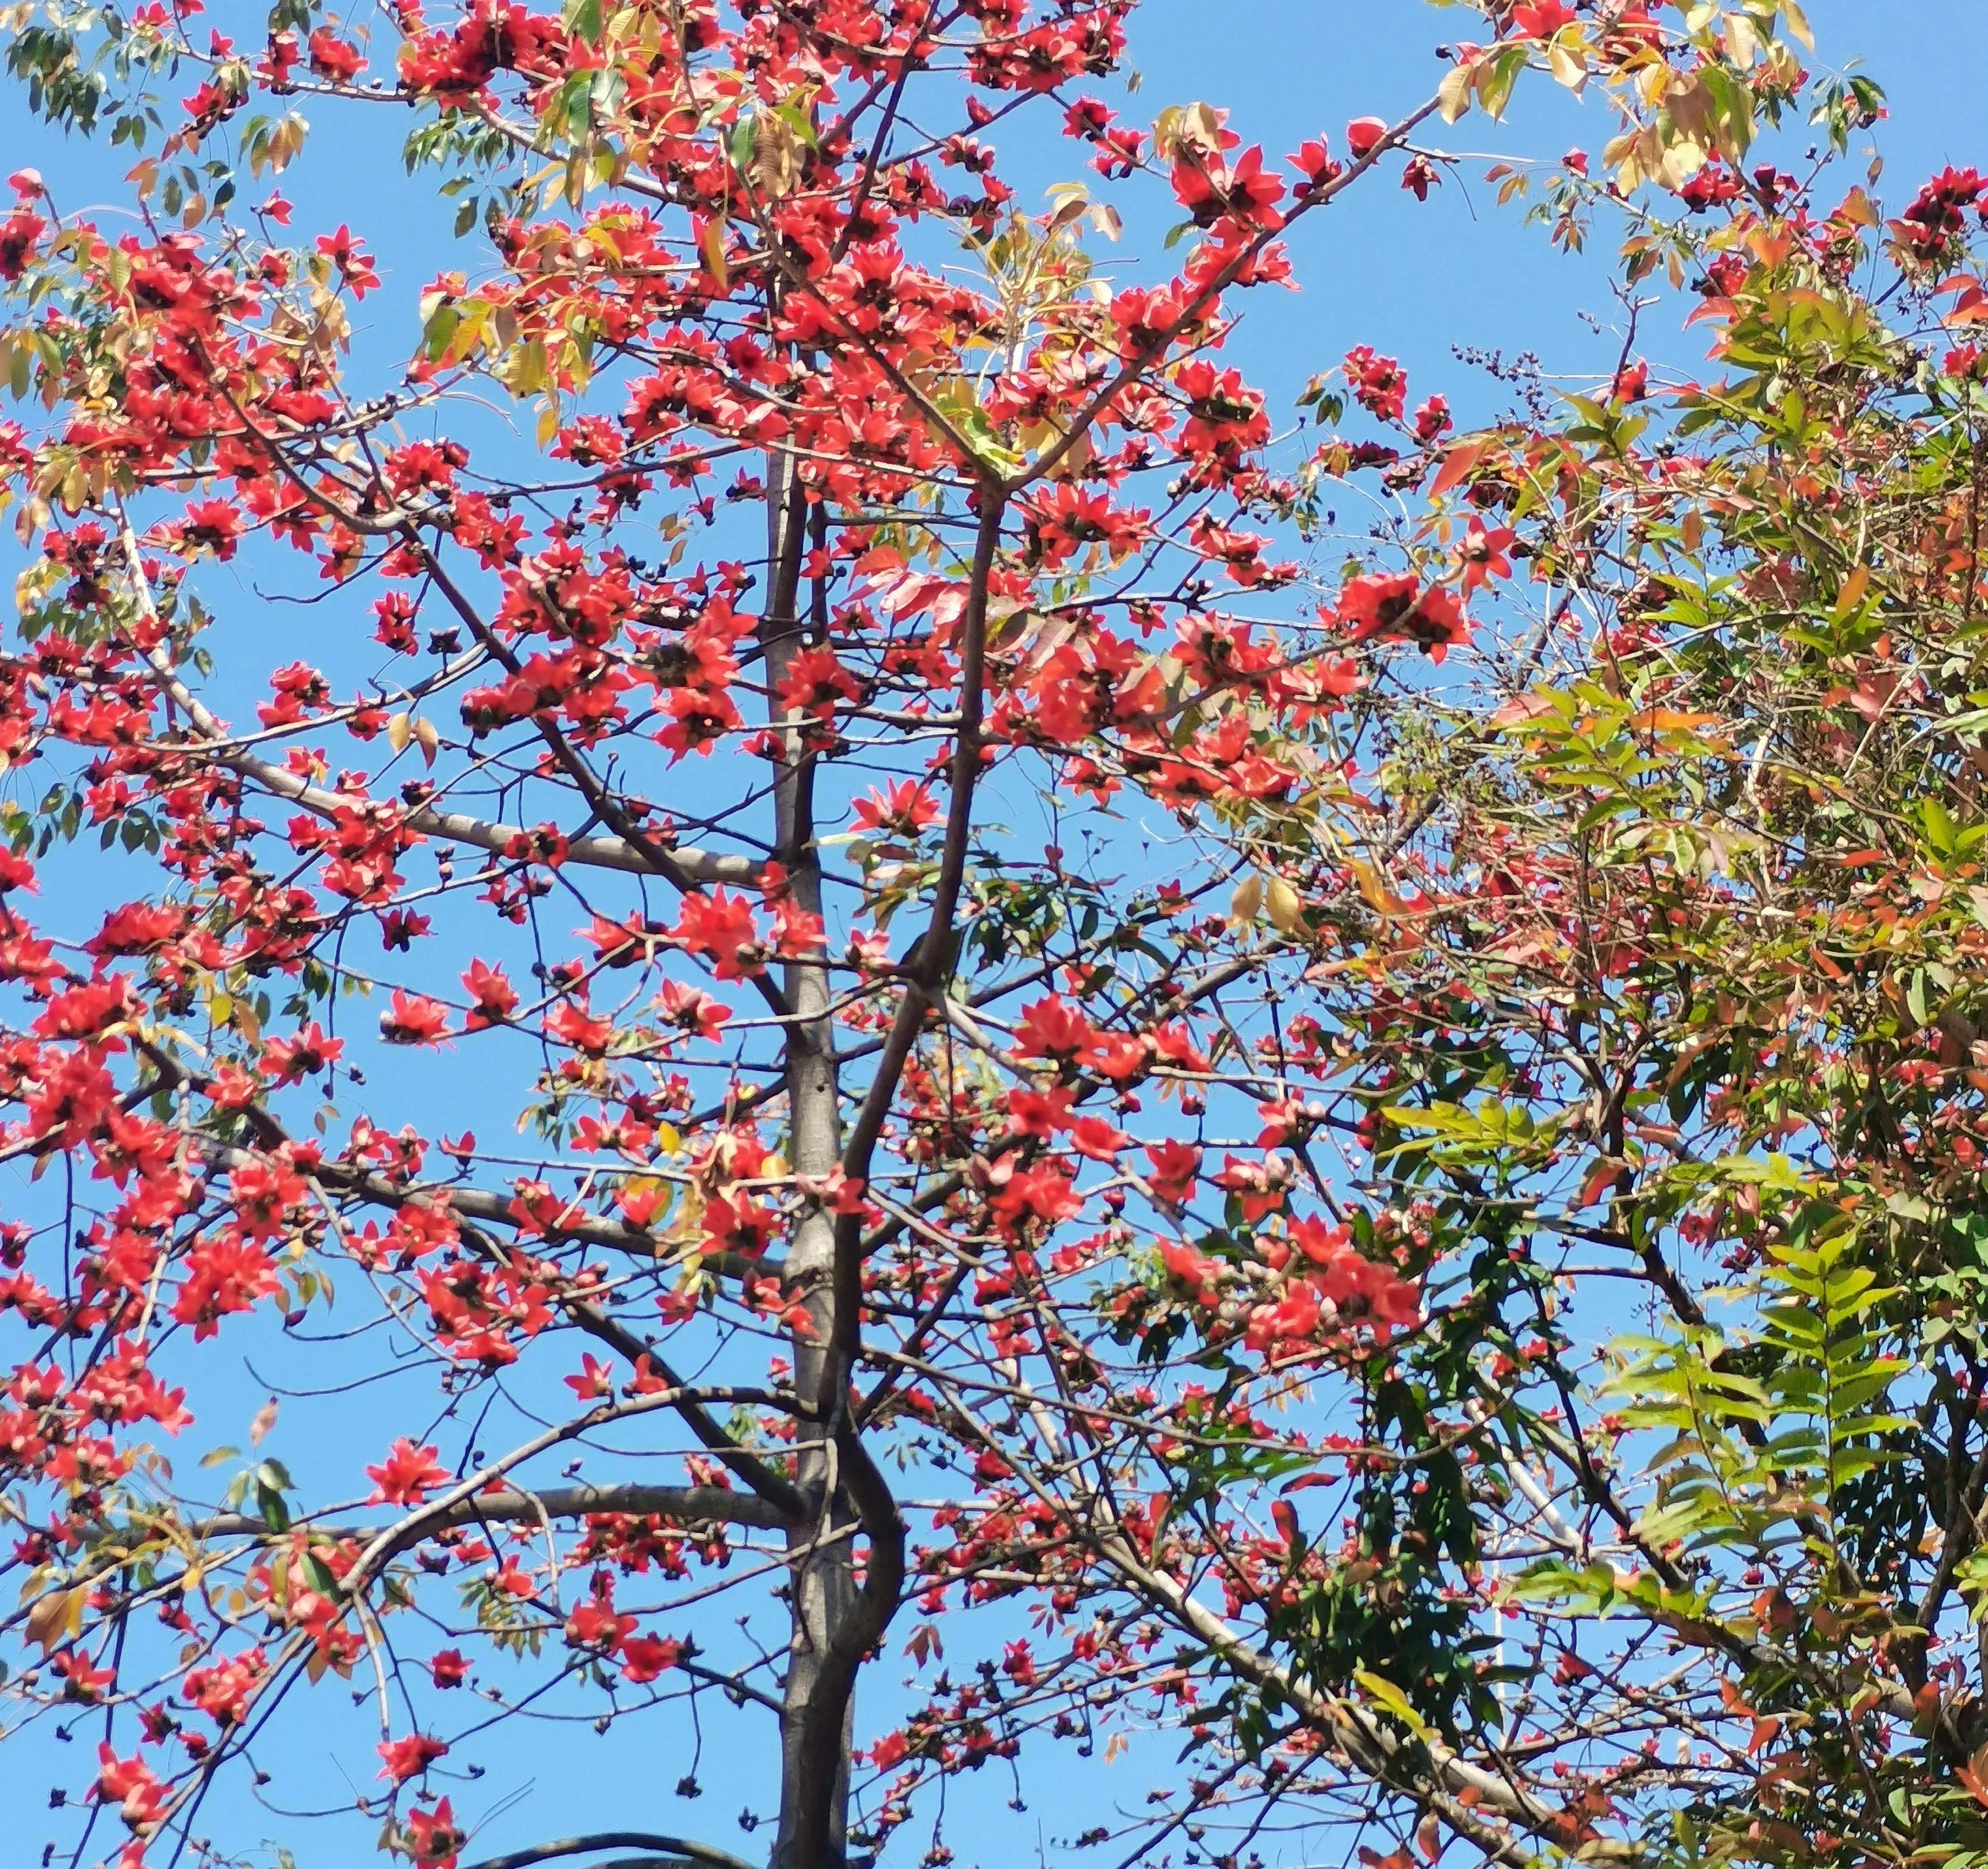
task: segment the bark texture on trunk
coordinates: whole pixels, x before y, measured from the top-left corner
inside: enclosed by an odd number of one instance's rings
[[[827,1348],[835,1340],[835,1222],[818,1199],[806,1197],[795,1220],[786,1263],[789,1279],[800,1287],[813,1330],[790,1334],[796,1392],[812,1403],[812,1416],[797,1425],[798,1482],[815,1509],[788,1533],[790,1636],[781,1726],[781,1802],[770,1869],[837,1869],[845,1861],[849,1749],[853,1705],[844,1698],[837,1760],[811,1756],[820,1743],[810,1715],[824,1689],[823,1663],[854,1602],[853,1527],[839,1487],[831,1423],[836,1381]],[[840,1164],[842,1125],[826,954],[786,964],[783,988],[791,1014],[785,1043],[790,1169],[797,1178],[820,1183]],[[781,452],[769,458],[768,592],[759,636],[766,684],[776,694],[805,638],[798,604],[807,512],[790,455]],[[820,868],[815,841],[813,757],[805,749],[800,722],[783,714],[776,699],[772,720],[782,742],[773,796],[777,861],[783,864],[796,908],[818,917],[823,911]],[[818,1814],[820,1775],[833,1772],[825,1827]]]

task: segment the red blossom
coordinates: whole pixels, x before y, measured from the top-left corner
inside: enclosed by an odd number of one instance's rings
[[[430,1045],[439,1043],[448,1033],[448,1009],[438,1002],[396,987],[389,1009],[380,1015],[380,1029],[384,1039],[394,1044]]]
[[[436,1460],[437,1448],[431,1445],[418,1447],[405,1437],[395,1440],[384,1462],[366,1468],[367,1476],[375,1482],[374,1501],[398,1505],[418,1505],[430,1490],[448,1479],[448,1472]]]
[[[680,1664],[685,1653],[685,1645],[676,1640],[649,1634],[630,1637],[620,1644],[622,1674],[632,1685],[649,1684]]]
[[[397,1785],[424,1774],[431,1764],[449,1751],[447,1743],[431,1736],[417,1733],[381,1743],[377,1749],[384,1763],[378,1776]]]

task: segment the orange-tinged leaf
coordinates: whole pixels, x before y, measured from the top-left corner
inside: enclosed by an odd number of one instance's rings
[[[1660,707],[1645,708],[1631,718],[1631,725],[1646,732],[1692,732],[1706,727],[1722,725],[1719,717],[1715,715],[1682,711]]]
[[[1942,316],[1942,323],[1950,329],[1988,320],[1988,294],[1977,286],[1967,289],[1951,310]]]
[[[1978,1803],[1988,1809],[1988,1745],[1985,1745],[1973,1753],[1967,1763],[1956,1769],[1954,1776]]]
[[[1861,186],[1852,188],[1839,205],[1838,211],[1852,225],[1875,228],[1881,224],[1881,217],[1868,193]]]
[[[1841,586],[1833,615],[1838,621],[1846,619],[1854,613],[1861,601],[1870,582],[1870,570],[1867,564],[1859,563],[1852,569]]]
[[[1378,912],[1390,916],[1404,913],[1407,905],[1395,894],[1375,868],[1358,859],[1348,859],[1347,867],[1364,899]]]
[[[1432,498],[1439,496],[1463,480],[1486,452],[1489,444],[1488,438],[1476,438],[1459,443],[1448,451],[1431,488]]]
[[[718,293],[722,296],[729,289],[729,271],[724,250],[724,224],[715,218],[708,221],[699,238],[699,248],[706,270],[715,281]]]
[[[1747,244],[1754,257],[1763,265],[1771,267],[1784,261],[1793,250],[1794,237],[1790,231],[1761,228],[1754,229],[1748,236]]]
[[[1614,1188],[1624,1173],[1626,1165],[1620,1158],[1604,1155],[1597,1158],[1585,1175],[1579,1195],[1574,1204],[1577,1210],[1599,1204],[1604,1195]]]

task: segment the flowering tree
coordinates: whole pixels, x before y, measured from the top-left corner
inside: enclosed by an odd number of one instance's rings
[[[492,1851],[472,1842],[532,1721],[759,1734],[775,1869],[915,1854],[907,1827],[972,1768],[1161,1727],[1194,1763],[1140,1813],[1085,1812],[1074,1843],[1236,1862],[1294,1823],[1428,1857],[1952,1861],[1978,1841],[1983,1684],[1964,1625],[1981,1556],[1980,1141],[1978,545],[1983,372],[1936,327],[1988,308],[1963,245],[1980,177],[1939,177],[1888,227],[1871,195],[1749,161],[1756,131],[1809,114],[1839,149],[1879,110],[1867,82],[1810,80],[1796,8],[1488,3],[1435,93],[1273,159],[1203,103],[1134,128],[1110,105],[1134,0],[668,0],[389,10],[371,36],[291,0],[228,40],[181,6],[13,15],[9,63],[36,110],[139,150],[125,224],[82,216],[31,171],[0,233],[15,421],[0,442],[25,563],[1,687],[5,1157],[20,1171],[0,1296],[15,1340],[0,1446],[18,1578],[15,1756],[43,1727],[76,1861],[238,1861],[282,1734],[361,1702],[379,1776],[345,1802],[418,1869],[640,1852],[644,1863],[744,1860],[656,1823]],[[1350,188],[1437,186],[1443,123],[1502,112],[1526,73],[1604,100],[1607,147],[1498,178],[1572,245],[1617,215],[1633,323],[1673,287],[1701,294],[1718,361],[1665,400],[1636,354],[1565,416],[1529,382],[1511,418],[1464,436],[1372,346],[1318,381],[1295,468],[1222,343],[1248,292],[1290,282],[1307,221]],[[286,204],[240,192],[301,154],[317,139],[407,130],[410,172],[455,198],[479,269],[434,278],[374,376],[354,333],[381,283],[360,230],[289,235]],[[1371,553],[1313,573],[1327,488],[1364,475],[1402,503]],[[985,132],[1080,149],[1097,179],[1020,211]],[[1131,215],[1178,225],[1168,272],[1128,283],[1101,258]],[[225,564],[309,600],[299,628],[221,597]],[[245,1356],[273,1391],[234,1447],[228,1426]],[[1163,879],[1142,876],[1134,820],[1168,826]]]

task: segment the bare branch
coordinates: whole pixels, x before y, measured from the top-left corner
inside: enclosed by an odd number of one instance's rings
[[[633,1849],[663,1853],[663,1859],[702,1865],[705,1869],[757,1869],[756,1866],[715,1847],[667,1835],[637,1831],[616,1831],[555,1840],[468,1865],[468,1869],[526,1869],[543,1862],[613,1849]],[[632,1869],[633,1863],[656,1864],[658,1857],[651,1856],[599,1866],[600,1869]]]

